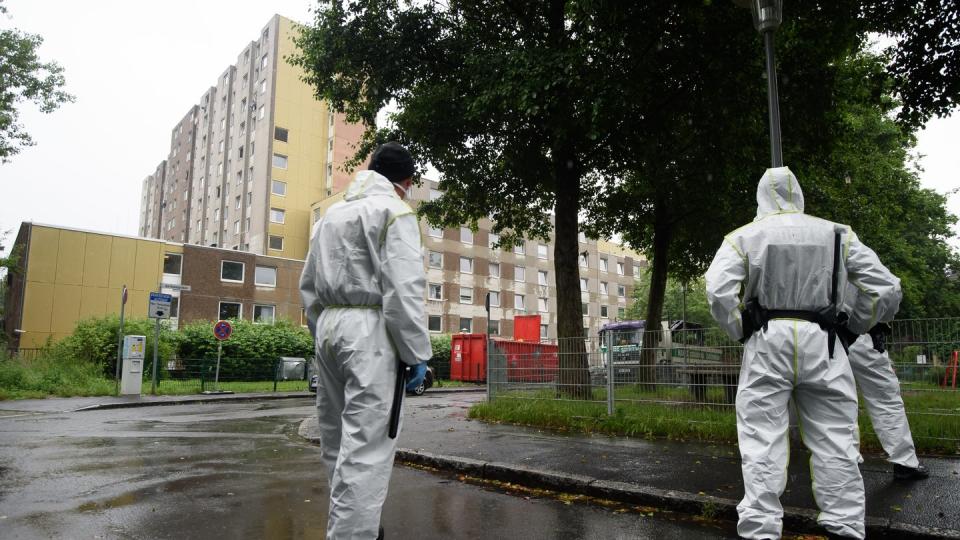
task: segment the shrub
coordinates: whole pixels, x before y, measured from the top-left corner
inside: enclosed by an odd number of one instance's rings
[[[112,378],[115,373],[118,348],[119,317],[115,315],[102,316],[78,321],[73,334],[51,346],[48,352],[53,359],[66,361],[87,362],[99,367],[104,375]],[[124,319],[124,335],[146,335],[144,371],[144,376],[148,377],[153,356],[153,343],[155,332],[155,322],[151,319]],[[164,369],[168,360],[172,359],[177,346],[178,337],[176,333],[161,324],[160,339],[158,348],[159,366]]]
[[[283,356],[308,358],[314,355],[314,347],[313,340],[307,330],[286,320],[280,320],[273,324],[255,324],[249,321],[231,320],[233,331],[231,338],[223,342],[221,365],[221,376],[229,376],[233,374],[256,375],[272,379],[277,358]],[[178,357],[185,361],[190,361],[216,358],[218,343],[212,332],[214,321],[197,321],[181,327],[178,345]]]

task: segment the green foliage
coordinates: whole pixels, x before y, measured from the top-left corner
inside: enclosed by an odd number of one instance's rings
[[[24,33],[16,29],[0,29],[0,163],[5,163],[23,147],[33,145],[34,141],[19,122],[19,105],[26,101],[35,103],[41,112],[48,113],[58,108],[61,104],[74,101],[74,97],[63,90],[65,83],[63,68],[54,62],[43,63],[38,56],[38,50],[43,41],[40,36]],[[6,14],[6,9],[0,1],[0,13]]]
[[[432,352],[432,356],[430,360],[433,362],[438,361],[445,362],[449,362],[451,351],[452,336],[449,334],[440,334],[438,335],[431,335],[430,337]]]
[[[230,338],[223,342],[221,366],[221,377],[229,377],[233,374],[244,374],[248,376],[258,373],[263,377],[272,379],[277,359],[282,356],[307,358],[314,356],[314,344],[309,332],[305,329],[288,321],[279,320],[273,325],[259,324],[244,320],[230,320],[234,330]],[[184,360],[216,359],[218,344],[212,331],[215,321],[196,321],[182,327],[179,332],[180,337],[177,357]],[[212,369],[213,363],[208,363],[208,369]]]
[[[711,316],[707,302],[704,278],[695,278],[688,283],[686,290],[686,321],[702,325],[706,327],[715,327],[716,323]],[[663,312],[663,319],[671,321],[683,319],[684,307],[684,295],[683,284],[677,279],[668,279],[664,297]],[[633,302],[627,310],[625,318],[629,320],[642,320],[646,317],[650,283],[650,273],[646,269],[637,280],[633,292]]]
[[[100,367],[92,363],[65,359],[52,353],[45,354],[35,359],[27,360],[1,358],[4,353],[0,352],[0,400],[9,399],[42,398],[49,396],[71,397],[76,396],[108,395],[113,393],[115,385],[113,381],[104,376]]]
[[[78,322],[74,330],[73,334],[54,344],[49,349],[49,355],[54,358],[69,362],[82,363],[86,362],[99,367],[104,375],[112,378],[115,373],[119,341],[119,316],[115,315],[85,319]],[[155,322],[151,319],[124,319],[124,335],[146,335],[144,378],[149,378],[155,331]],[[176,333],[161,324],[160,340],[158,347],[159,367],[161,371],[165,370],[167,361],[172,360],[177,347],[178,337]]]

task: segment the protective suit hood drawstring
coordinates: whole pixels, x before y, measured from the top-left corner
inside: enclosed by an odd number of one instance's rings
[[[756,195],[758,206],[755,221],[774,214],[791,213],[804,213],[804,197],[800,186],[795,176],[788,167],[768,168],[759,182]]]

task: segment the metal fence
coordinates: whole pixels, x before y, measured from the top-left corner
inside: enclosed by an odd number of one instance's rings
[[[315,373],[315,367],[311,358],[250,359],[236,358],[222,358],[218,371],[216,358],[212,359],[182,359],[169,362],[161,372],[158,383],[157,392],[161,394],[188,394],[219,390],[227,390],[235,392],[256,392],[307,391],[310,377]],[[149,359],[145,363],[143,392],[147,394],[150,390],[152,367]]]
[[[587,423],[618,424],[618,431],[736,441],[734,407],[743,347],[716,329],[664,331],[608,332],[599,336],[541,343],[489,342],[488,389],[490,403],[520,400],[530,414],[565,415]],[[920,450],[938,452],[960,452],[960,382],[956,356],[960,346],[960,318],[894,321],[887,349],[899,382],[913,436]],[[860,427],[865,447],[878,447],[861,397]]]
[[[15,360],[13,359],[30,361],[35,359],[41,355],[43,349],[39,348],[10,348],[6,349],[0,349],[0,360]]]

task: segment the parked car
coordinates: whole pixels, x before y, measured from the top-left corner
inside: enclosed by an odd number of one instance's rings
[[[411,369],[411,373],[408,376],[408,382],[406,388],[407,393],[419,396],[423,394],[425,391],[433,386],[435,378],[433,369],[424,362]]]
[[[406,387],[406,392],[417,396],[422,395],[425,391],[433,386],[435,379],[434,370],[425,364],[420,364],[416,368],[412,368],[414,372],[422,372],[422,376],[418,377],[411,375],[408,383]],[[309,391],[316,393],[318,384],[318,376],[315,374],[310,377],[308,389],[309,387]],[[418,375],[421,373],[415,373]]]

